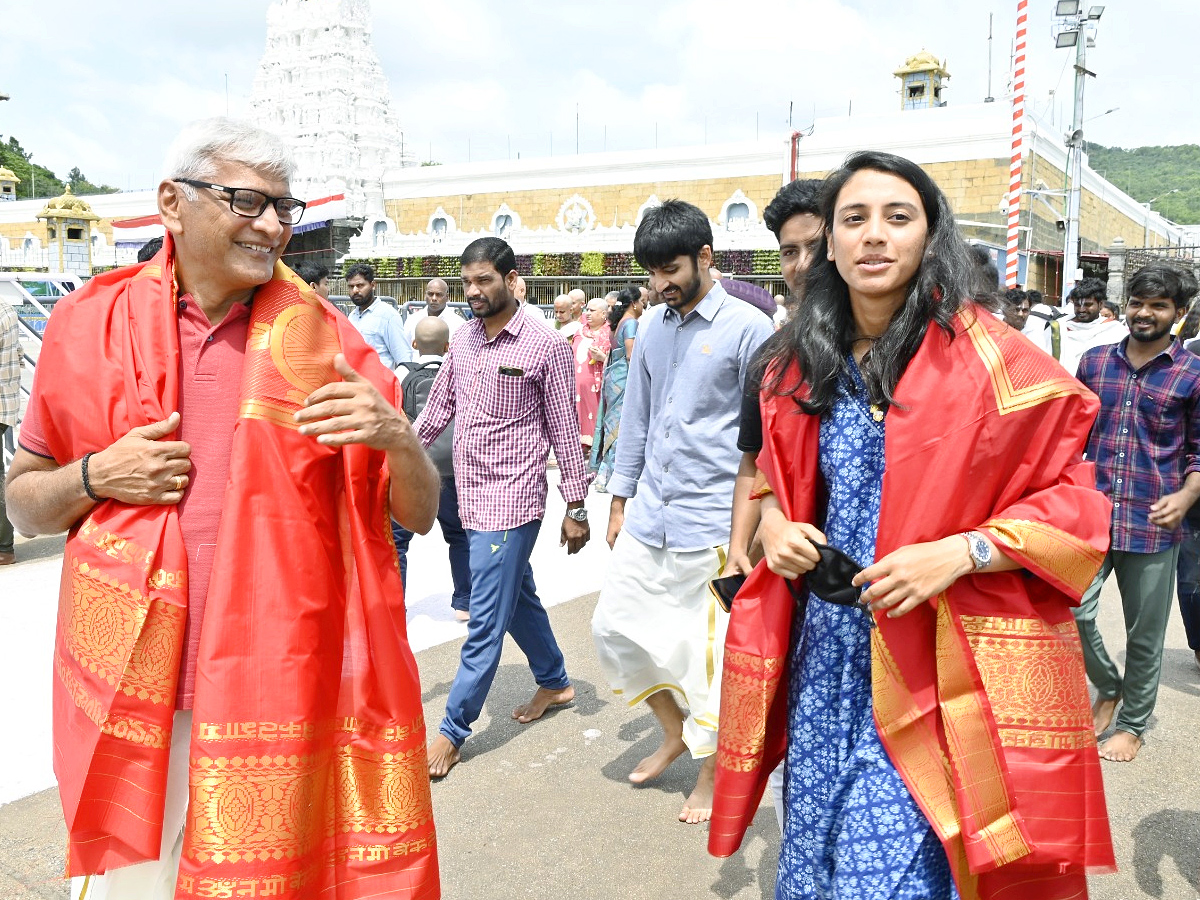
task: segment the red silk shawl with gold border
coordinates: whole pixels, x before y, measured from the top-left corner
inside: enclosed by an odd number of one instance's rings
[[[339,378],[331,364],[337,351],[398,406],[399,384],[343,316],[279,263],[273,278],[254,293],[231,463],[199,651],[189,765],[189,807],[176,896],[375,897],[434,898],[440,893],[418,673],[407,639],[402,590],[389,525],[389,477],[383,453],[361,446],[329,448],[298,432],[292,417],[312,390]],[[54,711],[55,764],[69,835],[68,872],[73,875],[102,872],[159,856],[170,735],[187,600],[187,565],[175,506],[131,506],[107,500],[70,531],[66,547],[55,652]],[[178,401],[179,353],[170,237],[151,263],[102,275],[59,304],[49,324],[39,366],[39,414],[56,460],[63,465],[175,410]]]
[[[1071,610],[1096,573],[1108,548],[1110,509],[1081,453],[1099,404],[1095,397],[1019,334],[973,306],[955,316],[955,339],[932,325],[902,378],[888,414],[877,559],[903,546],[980,528],[1025,571],[964,576],[933,601],[896,620],[879,615],[872,636],[872,691],[876,724],[885,749],[947,850],[961,897],[1065,898],[1085,895],[1084,871],[1112,870],[1114,863],[1080,645]],[[782,758],[786,737],[786,670],[793,601],[786,583],[760,563],[736,598],[726,641],[714,813],[708,848],[717,857],[734,853],[760,801],[767,777]],[[817,466],[819,417],[803,414],[792,398],[763,395],[764,446],[757,462],[789,520],[817,522],[821,477]]]

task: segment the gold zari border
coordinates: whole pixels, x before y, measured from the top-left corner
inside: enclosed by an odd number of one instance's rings
[[[193,758],[191,766],[190,811],[194,825],[187,855],[199,863],[211,863],[297,859],[311,852],[321,840],[337,833],[397,834],[412,831],[428,824],[433,814],[424,745],[398,752],[382,752],[348,744],[321,753],[255,757],[229,756]]]
[[[432,851],[436,846],[436,836],[432,833],[426,837],[385,845],[376,844],[341,847],[326,856],[322,861],[295,872],[249,878],[218,878],[179,873],[177,888],[189,896],[226,899],[249,897],[283,897],[295,894],[309,896],[318,869],[340,868],[348,864],[363,862],[374,863],[405,859],[410,856]]]
[[[104,733],[133,744],[162,750],[170,747],[171,734],[160,726],[127,717],[104,712],[102,704],[76,678],[70,668],[56,656],[55,664],[58,677],[76,707]]]
[[[1004,746],[1032,749],[1078,749],[1094,745],[1093,722],[1084,678],[1082,651],[1073,620],[1051,626],[1042,620],[976,616],[963,616],[961,622],[976,662]]]
[[[65,564],[70,567],[70,599],[61,614],[59,624],[65,649],[81,668],[88,670],[127,695],[161,705],[174,704],[178,662],[177,639],[185,624],[186,608],[150,599],[140,591],[94,567],[72,557]]]
[[[786,657],[764,658],[756,655],[726,650],[724,657],[718,752],[718,766],[740,772],[753,772],[761,767],[764,748],[769,704],[779,686],[786,663]]]
[[[962,318],[965,329],[986,369],[993,389],[998,411],[1001,416],[1033,407],[1052,399],[1078,394],[1083,390],[1082,386],[1056,364],[1062,375],[1048,371],[1014,372],[992,335],[977,317],[965,313]],[[1032,382],[1024,385],[1017,383],[1027,380]]]
[[[1104,554],[1073,535],[1045,523],[1019,519],[990,519],[979,526],[991,531],[1008,547],[1033,559],[1081,595],[1087,589],[1103,562]]]
[[[970,652],[957,635],[946,596],[942,594],[937,600],[937,646],[939,697],[950,759],[958,777],[959,790],[967,799],[966,805],[972,820],[964,834],[972,834],[985,842],[991,859],[999,866],[1029,855],[1030,849],[1013,816],[1012,805],[1004,778],[1004,768],[999,749],[993,742],[988,726],[987,711],[975,684]]]

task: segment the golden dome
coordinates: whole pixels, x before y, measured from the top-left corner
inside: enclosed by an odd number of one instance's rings
[[[948,79],[950,73],[946,70],[944,61],[939,61],[935,55],[923,49],[921,52],[908,58],[902,67],[893,73],[897,77],[920,72],[934,72]]]
[[[11,181],[16,183],[20,183],[21,179],[11,170],[0,165],[0,181]]]
[[[93,212],[89,204],[81,198],[74,195],[68,185],[65,194],[49,201],[44,209],[35,218],[66,218],[90,221],[97,221],[101,218]]]

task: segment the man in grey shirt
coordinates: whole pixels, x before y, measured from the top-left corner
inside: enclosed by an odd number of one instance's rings
[[[634,253],[664,302],[643,317],[630,364],[614,473],[608,484],[612,497],[608,535],[613,554],[592,623],[600,663],[613,687],[631,706],[645,700],[664,730],[663,745],[634,768],[628,779],[637,785],[657,777],[686,749],[704,761],[695,787],[678,818],[693,825],[710,819],[723,642],[727,616],[717,605],[707,584],[723,567],[729,538],[729,515],[740,454],[736,445],[741,398],[752,356],[773,331],[772,322],[746,303],[732,298],[710,277],[713,235],[707,215],[691,204],[673,200],[646,213],[635,234]],[[686,717],[671,692],[680,693],[689,708]]]

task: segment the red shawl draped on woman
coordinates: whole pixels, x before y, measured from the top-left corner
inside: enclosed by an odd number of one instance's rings
[[[200,646],[190,751],[189,802],[177,896],[368,897],[437,898],[439,885],[418,673],[407,640],[401,585],[389,528],[389,482],[383,453],[361,446],[330,449],[299,433],[292,417],[313,390],[338,378],[331,361],[337,352],[398,405],[398,385],[346,320],[279,263],[272,279],[254,294],[231,464]],[[187,563],[175,506],[133,506],[103,501],[69,533],[65,554],[55,655],[54,708],[55,763],[69,836],[68,874],[99,873],[159,856],[168,758],[187,601]],[[39,361],[41,419],[49,446],[60,465],[107,446],[134,427],[162,420],[178,407],[179,355],[170,238],[151,263],[98,276],[85,290],[61,302],[49,325],[53,337]]]
[[[883,746],[945,847],[962,898],[1045,900],[1086,896],[1085,871],[1112,871],[1114,861],[1080,643],[1070,610],[1096,574],[1108,547],[1110,509],[1081,453],[1099,404],[1093,395],[1014,331],[974,307],[956,316],[954,339],[932,324],[897,388],[895,405],[888,412],[877,559],[904,546],[978,528],[1027,570],[965,576],[932,601],[897,619],[877,615],[872,637],[872,691],[875,721]],[[759,804],[767,777],[783,757],[786,739],[789,635],[794,602],[786,583],[763,564],[754,569],[734,604],[726,645],[714,812],[708,850],[718,857],[733,854]],[[819,524],[818,416],[802,414],[793,398],[763,395],[764,447],[757,463],[789,520]]]

